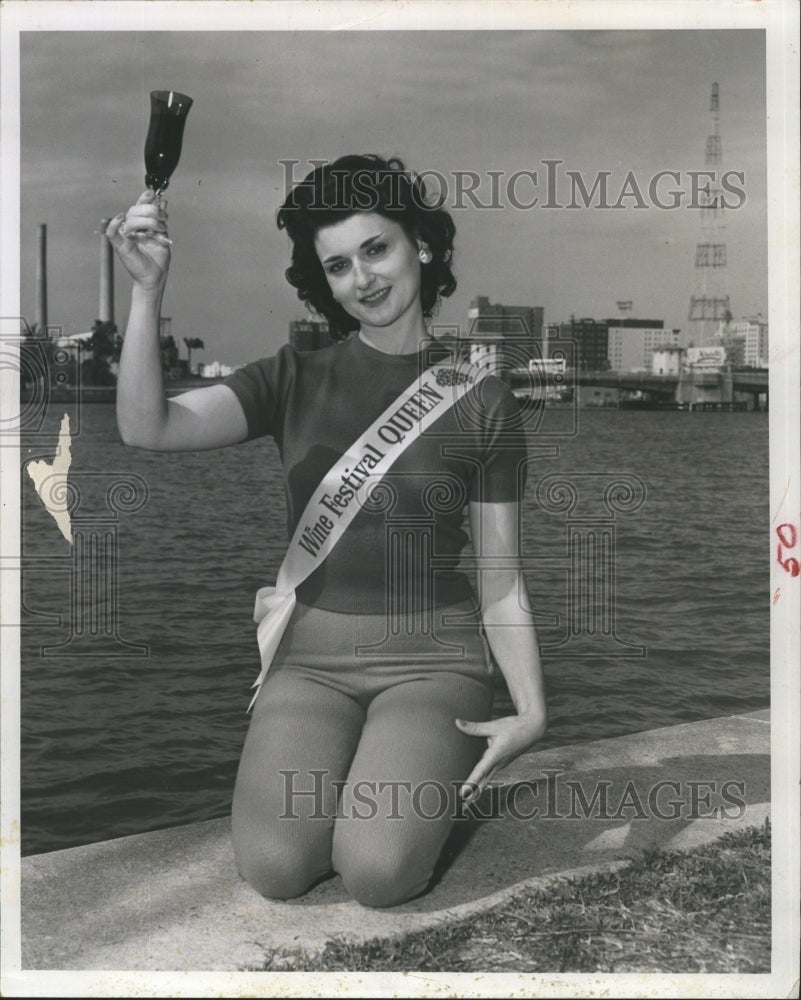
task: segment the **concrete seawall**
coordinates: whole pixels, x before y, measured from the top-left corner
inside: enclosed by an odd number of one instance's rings
[[[493,906],[528,884],[546,883],[559,876],[606,868],[651,848],[686,849],[745,826],[762,825],[770,810],[770,731],[768,710],[527,754],[500,775],[502,786],[492,814],[490,796],[484,796],[474,820],[461,824],[446,848],[444,863],[431,892],[390,910],[368,910],[349,899],[338,876],[321,883],[303,897],[286,903],[264,900],[237,877],[230,844],[228,819],[214,820],[25,858],[22,862],[22,969],[199,970],[233,971],[262,963],[273,949],[300,948],[313,953],[338,934],[357,941],[432,927]]]

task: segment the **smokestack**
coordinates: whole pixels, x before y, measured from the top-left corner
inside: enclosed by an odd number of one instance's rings
[[[48,322],[47,301],[47,224],[39,224],[38,231],[38,249],[36,279],[37,287],[37,300],[36,323],[40,337],[46,336]]]
[[[98,318],[104,322],[114,322],[113,264],[113,249],[105,233],[110,220],[105,218],[101,222],[100,251],[100,282]]]

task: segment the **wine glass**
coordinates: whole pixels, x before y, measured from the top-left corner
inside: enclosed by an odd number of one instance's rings
[[[193,102],[192,98],[175,91],[152,91],[150,95],[151,99],[151,112],[149,126],[145,145],[146,185],[160,196],[166,188],[180,158],[185,121]]]
[[[185,121],[193,102],[192,98],[176,91],[155,90],[151,92],[151,112],[144,153],[146,171],[145,182],[147,187],[156,193],[157,203],[161,208],[161,195],[166,188],[180,158]],[[135,235],[140,238],[158,237],[170,243],[165,236],[148,230],[140,230]]]

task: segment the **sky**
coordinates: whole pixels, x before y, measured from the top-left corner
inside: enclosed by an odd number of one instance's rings
[[[742,171],[743,204],[727,213],[728,282],[734,318],[767,311],[765,34],[759,30],[549,31],[57,31],[42,31],[21,35],[21,308],[34,319],[37,225],[48,226],[49,323],[69,334],[89,329],[98,312],[100,220],[128,207],[143,189],[143,149],[151,89],[176,89],[193,96],[181,160],[167,192],[174,253],[164,309],[177,339],[200,337],[206,345],[192,360],[238,364],[273,353],[288,338],[288,321],[308,314],[285,279],[289,241],[275,226],[275,212],[288,187],[286,160],[296,160],[295,179],[309,170],[311,161],[359,151],[399,156],[415,172],[436,171],[446,178],[448,204],[457,226],[455,265],[458,287],[434,321],[440,328],[466,327],[469,301],[479,294],[505,304],[543,306],[546,322],[617,316],[617,300],[633,300],[633,316],[663,319],[666,327],[686,330],[700,220],[689,202],[689,170],[703,170],[712,82],[720,85],[723,170]],[[614,205],[630,170],[644,196],[644,208],[628,196],[618,209],[542,207],[547,195],[545,160],[558,160],[556,204],[571,201],[566,170],[579,171],[589,190],[599,171],[609,171],[609,202]],[[497,209],[457,203],[456,172],[477,172],[479,200],[491,202],[489,171],[502,171]],[[664,203],[672,186],[683,192],[680,208],[658,208],[648,194],[649,181],[660,170],[679,171],[680,181],[659,186]],[[118,264],[115,268],[116,323],[124,329],[131,283]],[[537,190],[525,175],[510,195],[509,178],[517,171],[537,171]],[[523,209],[535,194],[541,204]]]

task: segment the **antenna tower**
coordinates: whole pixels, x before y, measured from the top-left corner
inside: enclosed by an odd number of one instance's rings
[[[690,298],[689,317],[689,339],[697,347],[710,346],[720,343],[731,317],[728,285],[724,209],[720,180],[722,169],[722,148],[719,124],[719,86],[716,82],[712,84],[710,106],[710,127],[706,142],[704,166],[714,177],[708,178],[698,194],[700,217],[700,239],[696,246],[694,291]]]

